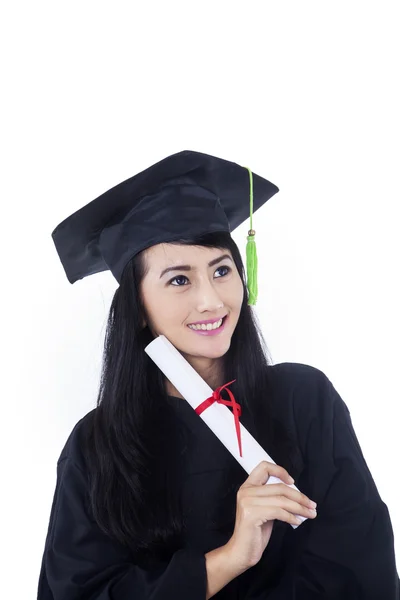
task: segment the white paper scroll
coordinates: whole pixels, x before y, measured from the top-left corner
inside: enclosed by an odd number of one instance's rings
[[[213,391],[201,377],[164,335],[160,335],[146,347],[145,351],[188,403],[195,409],[205,400],[213,395]],[[240,424],[242,447],[242,458],[240,455],[233,413],[224,405],[215,402],[199,415],[232,455],[241,465],[248,474],[263,460],[276,464],[242,424]],[[276,477],[270,476],[266,484],[279,483],[285,483]],[[302,522],[306,521],[306,517],[298,515]],[[298,490],[295,485],[291,485],[292,488]],[[297,525],[292,524],[292,528],[297,528]]]

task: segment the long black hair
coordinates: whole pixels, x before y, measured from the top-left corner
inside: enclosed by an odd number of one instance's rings
[[[181,470],[179,466],[179,432],[167,396],[163,374],[144,351],[145,346],[152,341],[153,337],[148,327],[142,327],[146,316],[140,294],[140,284],[147,271],[143,253],[138,253],[126,266],[111,305],[105,337],[103,361],[99,392],[90,430],[86,438],[85,453],[88,465],[90,504],[95,521],[104,532],[136,553],[168,555],[179,548],[184,525],[180,508]],[[229,233],[219,232],[192,238],[183,238],[173,243],[230,250],[243,284],[244,297],[239,318],[223,363],[224,382],[236,380],[230,387],[238,402],[247,409],[252,418],[246,425],[252,434],[275,459],[293,475],[297,468],[294,460],[293,447],[285,432],[273,419],[268,387],[271,357],[254,313],[248,302],[244,267],[239,250]]]

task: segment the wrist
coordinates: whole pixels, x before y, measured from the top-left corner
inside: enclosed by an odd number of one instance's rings
[[[238,576],[248,570],[250,567],[239,560],[239,554],[233,544],[231,538],[225,545],[221,547],[225,563],[228,569],[235,573],[235,577]]]
[[[213,597],[217,593],[238,575],[233,564],[232,563],[230,554],[224,546],[220,546],[205,554],[207,577],[207,587],[206,600]]]

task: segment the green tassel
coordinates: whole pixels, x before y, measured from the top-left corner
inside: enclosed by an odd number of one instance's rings
[[[253,180],[252,171],[246,167],[249,173],[250,183],[250,229],[248,233],[246,249],[247,275],[247,285],[249,298],[248,301],[248,305],[256,305],[258,294],[258,262],[255,238],[255,232],[253,229],[252,221],[253,213]]]
[[[256,247],[255,236],[250,234],[247,238],[246,252],[247,266],[247,284],[249,295],[248,305],[255,305],[257,300],[258,292],[258,279],[257,275],[258,269],[258,261]]]

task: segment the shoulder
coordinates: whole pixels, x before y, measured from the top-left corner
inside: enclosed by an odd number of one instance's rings
[[[324,420],[334,417],[335,405],[340,404],[347,410],[346,406],[326,374],[318,368],[306,364],[286,362],[269,366],[269,379],[275,400],[274,405],[281,414],[288,414],[294,421],[297,428],[304,428],[314,419]]]
[[[312,366],[298,363],[281,363],[270,367],[270,380],[274,398],[273,404],[275,410],[281,419],[288,423],[288,427],[292,429],[296,436],[298,445],[304,456],[311,448],[320,449],[324,445],[329,445],[329,440],[332,436],[335,428],[344,435],[346,431],[352,431],[350,411],[330,380],[324,372]]]
[[[288,387],[295,387],[299,385],[315,385],[328,378],[327,377],[324,372],[317,368],[308,364],[289,362],[284,362],[268,366],[268,368],[272,377],[276,383],[280,383]]]
[[[69,434],[59,457],[58,464],[67,459],[68,459],[82,469],[84,469],[85,462],[84,455],[85,442],[87,441],[90,434],[96,409],[96,407],[90,411],[76,423]]]
[[[286,362],[269,366],[269,380],[274,390],[284,393],[286,396],[290,396],[293,401],[305,401],[315,399],[322,393],[328,391],[332,384],[326,374],[319,369],[310,365],[299,363]]]

